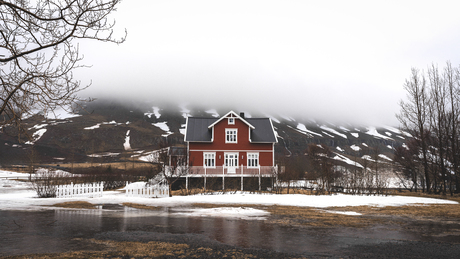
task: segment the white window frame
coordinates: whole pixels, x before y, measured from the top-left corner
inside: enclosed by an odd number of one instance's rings
[[[238,143],[238,129],[234,128],[226,128],[225,131],[225,143]],[[232,134],[229,134],[230,133]]]
[[[214,152],[204,152],[203,155],[203,166],[207,168],[216,168],[216,153]],[[209,161],[210,162],[212,161],[211,165],[207,165],[210,163],[206,163]]]
[[[224,167],[228,168],[229,167],[238,167],[239,159],[239,153],[237,152],[225,152],[224,155]],[[229,162],[230,158],[228,157],[231,155],[233,155],[233,166],[229,166],[230,163]]]
[[[250,168],[258,168],[260,164],[258,163],[260,162],[259,157],[259,153],[247,153],[247,167]]]
[[[231,117],[232,118],[228,118],[228,124],[230,125],[234,125],[235,123],[235,118]]]

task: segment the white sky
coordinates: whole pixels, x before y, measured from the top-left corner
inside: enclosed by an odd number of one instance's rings
[[[399,110],[398,101],[404,97],[403,82],[409,77],[411,67],[424,69],[433,62],[442,68],[449,59],[454,66],[460,65],[460,17],[458,13],[460,1],[280,1],[182,1],[166,0],[158,1],[138,0],[122,2],[114,16],[118,29],[128,29],[128,40],[122,45],[85,41],[80,43],[80,49],[85,56],[84,63],[93,66],[75,74],[85,83],[92,79],[92,87],[85,93],[94,97],[102,97],[108,93],[123,97],[140,97],[153,100],[172,99],[180,103],[200,104],[210,108],[217,108],[223,105],[237,111],[246,109],[328,120],[398,125],[394,116]]]

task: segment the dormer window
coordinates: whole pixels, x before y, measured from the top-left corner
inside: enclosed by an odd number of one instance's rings
[[[225,129],[226,136],[225,143],[237,143],[237,129]]]
[[[230,125],[234,125],[235,123],[235,119],[233,118],[228,118],[228,124]]]

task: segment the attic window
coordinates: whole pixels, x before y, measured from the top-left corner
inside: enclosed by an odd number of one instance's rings
[[[228,124],[230,125],[234,125],[235,123],[235,119],[233,118],[228,118]]]

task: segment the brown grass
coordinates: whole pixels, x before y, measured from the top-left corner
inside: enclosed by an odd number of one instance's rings
[[[162,207],[153,206],[149,206],[141,204],[133,203],[124,203],[121,205],[134,208],[139,209],[154,210],[158,210],[162,208]]]
[[[404,191],[403,191],[395,193],[395,195],[403,196],[407,196],[418,197],[428,198],[445,199],[459,202],[460,204],[460,194],[453,194],[453,196],[452,196],[449,194],[445,195],[439,194],[431,194],[420,192],[411,192],[406,190]]]
[[[58,203],[51,206],[58,207],[68,208],[85,209],[96,209],[96,207],[95,205],[85,201],[71,201],[73,202],[68,202]]]
[[[248,204],[210,204],[196,203],[192,206],[203,208],[234,207],[250,207],[265,210],[271,213],[272,217],[268,218],[270,222],[284,225],[297,226],[326,227],[344,226],[347,227],[365,227],[373,224],[394,222],[386,216],[403,216],[420,219],[460,219],[460,204],[450,205],[446,204],[438,205],[418,205],[396,206],[379,207],[369,206],[360,206],[332,207],[324,209],[320,209],[308,207],[284,206],[264,206]],[[350,211],[359,213],[363,215],[349,215],[330,213],[335,211]]]
[[[32,258],[37,259],[60,258],[161,258],[165,257],[174,258],[243,258],[259,258],[255,255],[246,253],[238,249],[217,250],[212,248],[206,247],[191,248],[188,244],[178,244],[166,242],[160,242],[152,241],[147,243],[137,242],[124,242],[93,240],[88,240],[93,243],[104,248],[97,251],[75,251],[57,254],[42,254],[28,255],[9,257],[10,258]]]
[[[151,165],[147,163],[141,163],[137,162],[133,163],[132,161],[127,161],[125,162],[121,162],[99,163],[72,163],[61,163],[57,162],[52,164],[43,164],[43,166],[54,166],[59,165],[60,167],[69,168],[81,168],[100,167],[108,167],[110,166],[115,169],[136,168],[147,168],[151,167]]]

